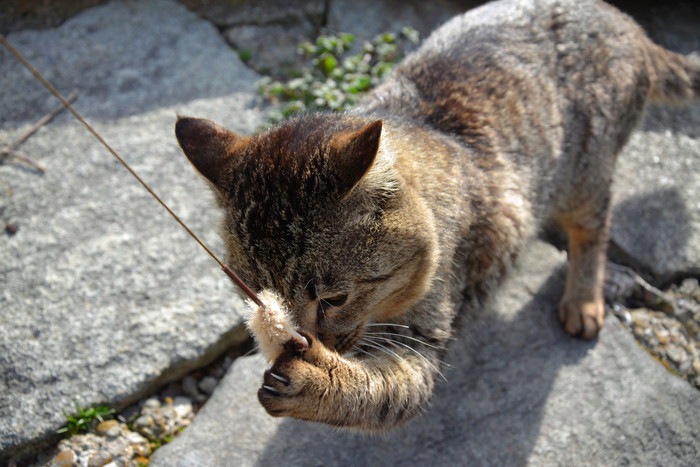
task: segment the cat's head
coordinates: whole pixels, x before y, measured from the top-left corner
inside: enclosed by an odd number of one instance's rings
[[[249,137],[239,135],[207,120],[181,117],[175,126],[178,141],[192,164],[210,183],[224,212],[223,235],[229,264],[253,289],[275,294],[296,327],[342,353],[350,351],[369,323],[386,322],[402,314],[424,295],[430,284],[437,262],[436,236],[431,214],[410,181],[401,174],[395,152],[390,149],[382,121],[350,116],[316,115],[290,120],[269,131]]]

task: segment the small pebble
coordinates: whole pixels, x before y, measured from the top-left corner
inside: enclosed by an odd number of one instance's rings
[[[160,401],[156,398],[150,398],[143,402],[143,408],[154,409],[161,407],[161,405]]]
[[[206,394],[211,395],[218,384],[218,380],[215,378],[210,376],[206,376],[200,381],[198,385],[199,389]]]
[[[622,317],[623,323],[629,326],[632,322],[632,318],[630,313],[626,310],[622,313]]]
[[[108,451],[99,450],[94,455],[90,456],[88,463],[88,467],[102,467],[112,462],[112,456]]]
[[[145,428],[150,427],[154,425],[154,421],[152,416],[147,414],[146,414],[137,418],[134,423],[134,427],[139,428]]]
[[[190,397],[194,399],[198,398],[201,394],[198,389],[197,380],[193,376],[189,375],[182,380],[182,389],[185,394]]]
[[[684,345],[685,338],[684,337],[680,332],[678,328],[679,327],[674,327],[670,329],[669,328],[669,333],[670,341],[674,343],[675,344]]]
[[[700,286],[698,279],[694,278],[688,278],[683,280],[678,290],[681,293],[692,297],[696,293],[697,293]]]
[[[135,445],[144,444],[148,446],[147,440],[141,435],[137,433],[132,431],[127,431],[129,432],[125,433],[125,438],[130,444]]]
[[[114,438],[120,435],[121,431],[119,423],[117,420],[107,420],[100,423],[96,428],[98,434],[112,438]]]
[[[687,374],[689,371],[692,365],[692,363],[690,359],[686,358],[683,362],[680,363],[678,368],[679,372],[683,374]]]
[[[177,397],[174,402],[173,405],[176,415],[181,419],[186,419],[192,416],[194,412],[193,411],[192,402],[189,398],[183,397]]]
[[[5,231],[7,235],[12,236],[13,236],[18,232],[19,228],[17,224],[11,223],[7,223],[5,226]]]
[[[675,345],[669,345],[666,354],[671,361],[678,364],[683,363],[687,359],[687,355],[682,348]]]
[[[49,465],[52,467],[69,467],[73,466],[76,462],[76,457],[74,452],[70,449],[66,449],[64,448],[52,459]]]
[[[646,328],[649,324],[649,320],[648,316],[647,316],[638,311],[636,311],[632,317],[632,322],[635,327]]]
[[[654,333],[659,344],[664,345],[668,344],[669,342],[669,333],[666,329],[660,328],[662,329],[656,329],[655,328]]]
[[[211,370],[211,376],[217,379],[221,379],[224,375],[226,370],[223,366],[217,366]]]

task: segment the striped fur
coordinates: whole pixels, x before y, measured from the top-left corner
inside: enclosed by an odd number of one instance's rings
[[[631,19],[606,4],[593,0],[505,0],[488,4],[451,20],[426,40],[422,47],[397,67],[392,77],[347,115],[323,114],[297,117],[265,133],[245,138],[205,120],[181,119],[176,127],[179,141],[196,168],[210,181],[225,212],[223,234],[230,263],[251,286],[274,298],[276,309],[257,309],[250,326],[273,365],[266,373],[258,397],[269,413],[368,431],[389,430],[422,411],[432,394],[447,341],[453,334],[458,311],[480,306],[510,268],[526,241],[546,225],[557,225],[569,238],[569,275],[559,311],[566,332],[586,338],[595,338],[603,322],[602,284],[610,205],[610,185],[617,155],[635,129],[649,100],[683,102],[697,97],[700,72],[697,63],[653,45]]]

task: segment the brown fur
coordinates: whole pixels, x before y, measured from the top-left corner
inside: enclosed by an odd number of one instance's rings
[[[435,33],[351,113],[311,115],[293,119],[266,133],[244,138],[203,119],[179,119],[176,130],[181,145],[196,168],[211,182],[226,213],[223,233],[231,266],[253,287],[269,296],[276,308],[254,309],[253,331],[274,365],[266,374],[258,397],[269,413],[365,430],[388,430],[421,411],[432,394],[442,355],[459,309],[479,306],[508,270],[526,241],[544,225],[557,224],[568,236],[569,272],[559,313],[566,332],[586,338],[595,338],[603,323],[602,287],[610,207],[610,185],[617,155],[637,125],[649,100],[684,102],[699,94],[700,65],[652,44],[632,20],[606,4],[592,0],[507,0],[490,4],[453,19]]]

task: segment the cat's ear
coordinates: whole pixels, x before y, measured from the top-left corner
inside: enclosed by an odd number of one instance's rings
[[[335,171],[341,183],[341,193],[347,193],[360,181],[369,170],[374,162],[378,152],[383,122],[378,120],[355,132],[345,132],[335,135],[331,143],[333,154],[333,163]]]
[[[197,171],[205,177],[218,189],[224,189],[234,163],[234,154],[238,148],[244,145],[247,139],[209,120],[196,118],[179,117],[174,130],[180,146]]]

